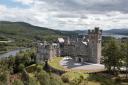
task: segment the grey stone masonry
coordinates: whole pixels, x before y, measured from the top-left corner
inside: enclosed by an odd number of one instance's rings
[[[73,58],[76,62],[85,62],[96,63],[100,63],[101,57],[101,52],[102,36],[102,30],[99,29],[99,27],[95,27],[95,29],[93,30],[88,30],[88,34],[85,38],[85,35],[84,37],[80,39],[76,37],[70,38],[68,37],[67,39],[59,38],[58,37],[57,43],[48,43],[45,41],[44,43],[40,43],[38,46],[37,55],[37,62],[40,63],[46,60],[51,59],[51,58],[56,56],[60,56],[64,57],[65,56],[69,56]]]
[[[101,57],[101,51],[102,37],[102,30],[98,30],[100,29],[97,27],[93,30],[88,30],[88,37],[89,41],[88,45],[89,49],[89,57],[90,57],[89,61],[95,63],[100,63]]]
[[[38,63],[42,63],[46,60],[51,59],[53,57],[59,56],[60,52],[59,54],[59,49],[57,44],[55,43],[50,44],[45,41],[44,43],[39,43],[38,46],[37,51],[36,62]]]

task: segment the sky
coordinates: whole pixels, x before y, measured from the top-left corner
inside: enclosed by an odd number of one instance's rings
[[[102,29],[106,30],[111,29],[115,29],[124,28],[128,29],[128,0],[0,0],[0,21],[10,21],[17,22],[15,21],[22,22],[26,22],[36,26],[47,27],[52,29],[61,30],[81,30],[92,29],[95,27],[99,27]]]

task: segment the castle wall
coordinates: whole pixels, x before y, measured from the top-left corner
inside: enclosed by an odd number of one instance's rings
[[[95,28],[94,30],[90,30],[88,31],[88,35],[87,40],[82,41],[82,39],[78,40],[80,39],[73,40],[71,41],[68,37],[67,42],[65,41],[61,38],[59,40],[61,41],[57,43],[51,43],[53,44],[46,43],[39,45],[38,46],[37,58],[37,62],[42,62],[46,60],[50,59],[56,56],[69,56],[73,58],[74,60],[84,62],[99,63],[100,63],[101,55],[101,46],[102,38],[101,34],[102,36],[102,32],[103,31],[99,30],[99,28]]]
[[[54,57],[59,56],[59,54],[58,49],[59,51],[58,45],[54,44],[46,44],[42,43],[44,44],[39,44],[37,49],[37,53],[36,62],[38,63],[42,63],[46,60],[48,60]]]

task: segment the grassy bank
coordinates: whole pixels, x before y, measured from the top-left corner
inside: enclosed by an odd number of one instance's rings
[[[52,58],[52,59],[48,61],[48,64],[54,68],[60,70],[67,70],[62,66],[60,65],[60,61],[64,58],[62,57],[56,57]]]

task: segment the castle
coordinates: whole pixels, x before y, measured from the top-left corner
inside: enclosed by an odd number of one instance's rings
[[[37,53],[37,58],[36,56],[37,63],[40,63],[46,60],[48,60],[56,56],[62,56],[60,57],[69,56],[77,62],[85,62],[96,63],[100,63],[101,57],[101,52],[102,36],[102,30],[101,30],[97,27],[93,30],[88,30],[88,35],[86,37],[82,38],[74,38],[76,39],[69,38],[65,39],[61,38],[58,38],[58,41],[55,43],[47,43],[46,41],[43,43],[38,44]]]

